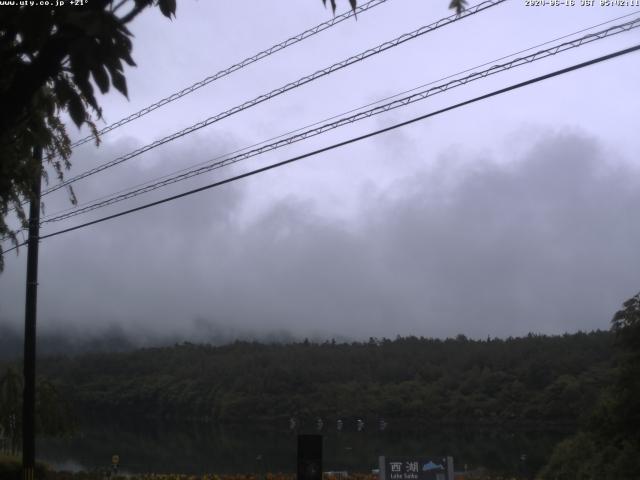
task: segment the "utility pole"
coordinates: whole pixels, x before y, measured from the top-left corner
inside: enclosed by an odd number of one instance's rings
[[[26,299],[25,314],[24,353],[24,378],[23,401],[22,429],[23,445],[22,452],[23,480],[34,480],[35,456],[35,380],[36,358],[36,328],[37,306],[38,266],[39,230],[40,216],[42,161],[42,150],[39,146],[34,151],[34,161],[37,171],[32,187],[30,202],[27,256]]]

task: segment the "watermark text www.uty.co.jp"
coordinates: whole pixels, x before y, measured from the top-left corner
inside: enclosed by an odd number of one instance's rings
[[[50,8],[72,6],[82,6],[88,4],[89,0],[0,0],[0,6],[11,6],[28,8],[29,7],[46,7]]]

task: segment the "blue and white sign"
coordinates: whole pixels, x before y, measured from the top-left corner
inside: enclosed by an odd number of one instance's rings
[[[387,457],[381,456],[379,459],[379,480],[453,480],[454,476],[453,463],[453,457],[415,457],[405,458]]]

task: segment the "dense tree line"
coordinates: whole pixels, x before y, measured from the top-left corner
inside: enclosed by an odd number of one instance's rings
[[[22,411],[23,377],[14,369],[10,367],[0,374],[0,452],[18,452],[22,438]],[[74,426],[74,421],[68,409],[68,405],[51,382],[41,378],[36,385],[36,430],[40,435],[60,436],[71,433]]]
[[[578,478],[597,478],[605,480],[631,479],[640,477],[640,293],[624,303],[624,307],[615,314],[612,320],[612,329],[615,334],[615,344],[620,353],[617,359],[614,380],[601,397],[595,409],[589,416],[580,432],[558,445],[542,475],[546,478],[554,480],[568,480]]]
[[[38,356],[45,357],[60,355],[76,355],[86,353],[131,351],[138,348],[130,342],[125,333],[112,328],[92,337],[86,336],[82,337],[75,333],[70,333],[65,330],[38,332],[37,347]],[[22,359],[24,348],[24,332],[9,325],[0,324],[0,375],[4,370],[1,365]]]
[[[39,372],[56,383],[77,411],[169,418],[187,418],[226,422],[282,420],[294,416],[304,421],[317,418],[377,418],[419,420],[426,422],[576,422],[593,408],[601,391],[613,378],[613,333],[599,331],[559,336],[530,335],[522,338],[470,340],[463,336],[445,340],[422,338],[372,339],[365,343],[303,342],[283,345],[240,342],[218,347],[185,343],[171,347],[142,349],[131,352],[50,358],[41,362]]]

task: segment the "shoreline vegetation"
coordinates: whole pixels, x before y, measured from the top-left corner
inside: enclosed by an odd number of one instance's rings
[[[118,473],[111,473],[106,469],[95,472],[81,472],[54,471],[45,464],[38,462],[36,466],[36,479],[41,480],[185,480],[296,480],[297,476],[293,473],[218,474],[213,473],[191,474],[145,473],[140,474]],[[21,480],[20,458],[12,455],[0,454],[0,479],[5,480]],[[480,470],[471,472],[456,472],[453,480],[525,480],[526,477],[507,475],[497,475]],[[378,475],[373,473],[362,473],[346,472],[338,474],[325,472],[322,480],[378,480]]]
[[[151,418],[169,420],[195,420],[217,424],[263,423],[286,422],[292,417],[303,423],[315,422],[316,418],[354,420],[360,418],[376,421],[381,418],[424,424],[457,425],[534,424],[577,425],[596,403],[601,391],[614,380],[616,360],[612,332],[597,331],[558,336],[530,335],[520,338],[471,340],[462,335],[446,340],[401,336],[393,340],[372,338],[367,342],[337,343],[333,341],[280,344],[241,342],[218,346],[183,343],[169,347],[141,349],[125,353],[86,354],[73,357],[50,357],[42,360],[38,368],[39,374],[53,384],[81,419],[94,415],[127,418]]]
[[[554,336],[530,334],[519,338],[472,340],[462,335],[444,340],[420,337],[370,338],[368,342],[338,343],[334,341],[278,344],[239,341],[221,346],[187,343],[157,348],[145,348],[127,352],[83,354],[71,357],[59,356],[40,359],[38,370],[42,384],[51,386],[49,398],[57,397],[66,404],[58,412],[73,412],[79,425],[101,415],[127,422],[153,417],[167,422],[195,420],[214,428],[242,424],[279,423],[284,430],[287,420],[309,431],[315,421],[329,425],[339,419],[350,424],[361,418],[374,423],[383,419],[418,426],[462,425],[480,427],[518,426],[527,427],[570,426],[581,433],[562,442],[551,456],[551,461],[535,478],[571,479],[576,472],[606,472],[603,461],[593,465],[585,460],[582,451],[598,452],[610,437],[618,445],[606,449],[608,457],[616,458],[615,471],[626,474],[637,470],[631,452],[638,432],[625,423],[630,405],[638,403],[637,396],[629,396],[627,385],[635,388],[638,370],[637,335],[640,295],[625,303],[626,309],[617,313],[618,323],[611,331],[582,332]],[[99,473],[68,473],[43,470],[41,478],[55,480],[102,480]],[[136,480],[211,480],[207,476],[136,474],[127,477]],[[457,475],[462,479],[519,479],[518,474],[504,476],[504,472],[475,471]],[[252,476],[226,474],[212,480],[251,480]],[[58,425],[61,420],[42,415],[43,422]],[[272,475],[272,480],[290,480],[286,475]],[[364,475],[350,480],[369,480],[377,477]]]

